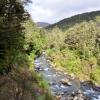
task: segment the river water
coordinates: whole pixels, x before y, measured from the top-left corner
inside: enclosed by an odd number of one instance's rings
[[[65,75],[64,73],[56,71],[48,62],[45,55],[41,55],[40,57],[36,58],[35,63],[35,68],[37,72],[42,74],[43,75],[43,79],[48,83],[52,96],[56,97],[54,98],[59,98],[55,100],[100,100],[100,91],[96,91],[90,86],[92,85],[86,85],[85,83],[85,85],[79,81],[79,80],[75,78],[76,79],[72,79],[69,75]],[[61,80],[69,80],[70,84],[68,85],[62,83]]]

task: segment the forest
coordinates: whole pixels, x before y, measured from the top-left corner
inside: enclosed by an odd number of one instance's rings
[[[63,71],[63,72],[73,76],[77,77],[79,81],[87,81],[91,82],[91,84],[95,85],[100,86],[100,31],[100,11],[96,11],[88,13],[86,13],[67,18],[59,22],[49,26],[42,28],[37,27],[36,23],[32,20],[31,16],[27,10],[26,11],[25,6],[32,2],[29,0],[0,0],[0,100],[63,100],[58,98],[60,97],[56,95],[56,99],[54,99],[51,92],[50,91],[48,83],[44,80],[43,75],[42,75],[36,71],[35,64],[35,60],[39,57],[45,52],[47,54],[45,54],[49,62],[53,67],[53,69],[57,70],[58,72]],[[70,100],[75,100],[73,99],[67,99]],[[83,99],[86,100],[91,100],[89,99]],[[77,100],[79,99],[74,99]]]
[[[89,21],[88,22],[83,20],[83,22],[77,23],[74,26],[67,29],[67,28],[63,30],[63,25],[62,28],[58,28],[57,26],[50,31],[47,35],[47,40],[51,42],[48,43],[47,51],[48,55],[50,55],[52,61],[54,62],[55,66],[59,66],[61,69],[62,67],[66,69],[66,71],[69,71],[69,73],[73,72],[74,74],[79,75],[79,78],[82,79],[89,79],[93,81],[98,82],[99,85],[100,83],[100,78],[99,80],[100,70],[100,63],[99,65],[100,59],[100,34],[99,30],[100,26],[99,27],[100,21],[100,16],[95,16],[93,20],[92,19]]]

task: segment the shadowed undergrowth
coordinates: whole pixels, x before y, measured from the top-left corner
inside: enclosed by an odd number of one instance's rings
[[[8,75],[0,76],[0,100],[52,100],[51,96],[48,89],[47,88],[44,84],[42,78],[34,72],[32,71],[27,70],[29,69],[23,69],[23,68],[19,70],[17,69],[13,69]]]

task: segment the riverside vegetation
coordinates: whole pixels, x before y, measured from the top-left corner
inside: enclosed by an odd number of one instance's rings
[[[79,15],[75,17],[72,17],[68,19],[69,23],[66,22],[66,18],[63,22],[62,20],[58,26],[58,24],[50,26],[45,29],[39,29],[31,19],[29,13],[25,10],[24,6],[32,1],[28,0],[23,0],[23,3],[19,0],[0,0],[0,100],[52,100],[52,96],[49,92],[48,87],[46,83],[42,78],[40,74],[35,72],[34,65],[34,59],[41,54],[43,50],[45,50],[48,56],[57,69],[57,66],[60,70],[64,68],[65,71],[69,73],[73,73],[82,80],[90,80],[95,83],[100,84],[100,32],[99,27],[100,29],[100,18],[99,11],[90,13],[85,13],[85,15]]]
[[[69,73],[73,73],[81,80],[89,80],[99,85],[100,85],[100,47],[100,11],[96,11],[98,12],[94,12],[77,15],[67,19],[65,19],[57,23],[46,28],[48,32],[47,36],[46,34],[47,40],[47,46],[46,51],[56,68],[59,67],[59,69],[63,69],[67,71]]]

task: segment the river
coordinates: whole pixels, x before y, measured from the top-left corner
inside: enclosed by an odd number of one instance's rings
[[[84,82],[80,82],[77,78],[73,79],[72,77],[54,69],[50,64],[50,62],[49,64],[46,57],[43,53],[40,57],[36,58],[35,63],[35,68],[37,72],[42,74],[44,80],[48,83],[52,96],[53,96],[57,99],[55,100],[100,100],[100,91],[95,91],[92,87],[91,85],[87,84]]]

